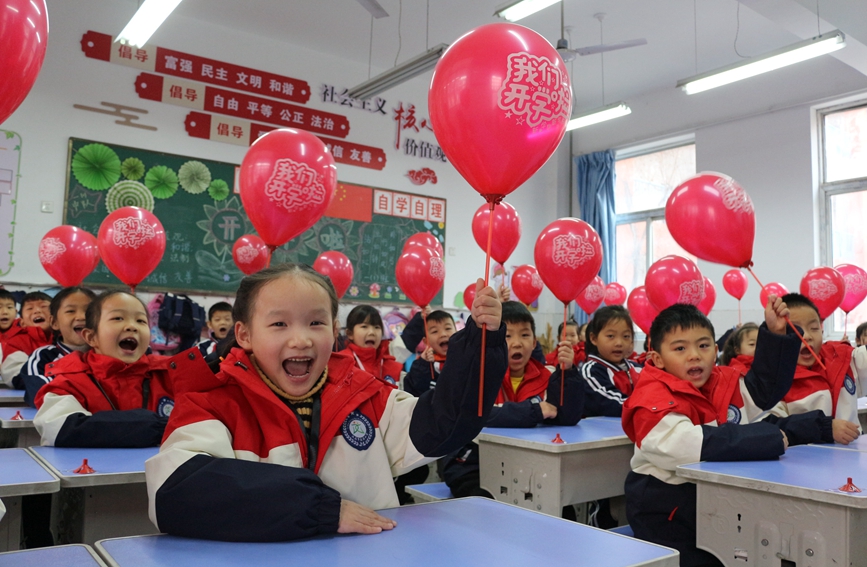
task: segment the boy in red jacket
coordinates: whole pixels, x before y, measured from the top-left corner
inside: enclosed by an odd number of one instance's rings
[[[53,340],[53,333],[50,326],[50,305],[51,297],[43,292],[30,292],[22,299],[20,319],[11,326],[0,341],[2,345],[2,364],[0,364],[0,376],[5,384],[10,385],[30,356],[37,348],[51,344]]]
[[[715,366],[717,351],[712,324],[695,306],[678,304],[663,310],[653,322],[650,332],[652,352],[634,391],[624,404],[622,420],[624,430],[636,446],[625,488],[627,500],[627,518],[637,538],[679,549],[682,566],[719,565],[717,558],[696,548],[696,494],[694,484],[675,475],[676,466],[701,461],[759,460],[776,458],[786,450],[787,438],[776,425],[765,422],[737,425],[742,418],[740,411],[736,420],[729,420],[736,399],[741,397],[741,375],[732,368]],[[766,324],[760,331],[755,363],[742,382],[758,407],[767,410],[775,405],[791,385],[800,343],[796,337],[787,334],[785,316],[788,312],[785,304],[774,296],[765,311]]]

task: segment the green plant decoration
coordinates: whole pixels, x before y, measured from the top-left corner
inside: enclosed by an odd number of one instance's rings
[[[137,181],[123,180],[117,183],[108,190],[105,203],[108,214],[119,208],[127,206],[134,206],[146,209],[152,212],[154,207],[154,197],[150,190],[143,184]]]
[[[166,166],[154,166],[148,170],[144,182],[155,198],[160,199],[166,199],[172,197],[178,189],[178,176],[174,171]]]
[[[208,191],[210,197],[215,201],[221,201],[225,199],[229,196],[230,192],[228,184],[224,180],[216,179],[211,182]]]
[[[143,177],[145,173],[145,167],[143,162],[139,158],[131,157],[124,160],[121,165],[121,172],[125,178],[132,181],[136,181]]]
[[[178,177],[181,187],[189,193],[194,194],[198,194],[202,193],[208,189],[211,182],[211,173],[206,165],[198,161],[193,160],[185,163],[179,168]]]
[[[121,165],[119,157],[112,149],[102,144],[94,143],[83,146],[77,151],[72,161],[72,171],[75,177],[81,185],[88,189],[99,191],[107,189],[119,180],[121,173]]]

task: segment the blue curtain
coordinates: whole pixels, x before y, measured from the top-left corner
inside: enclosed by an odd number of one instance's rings
[[[606,284],[616,281],[616,250],[614,188],[615,182],[614,151],[608,150],[574,157],[577,194],[580,211],[580,218],[589,223],[599,234],[604,250],[603,262],[599,274]],[[587,317],[579,307],[576,319],[581,323],[586,322]]]

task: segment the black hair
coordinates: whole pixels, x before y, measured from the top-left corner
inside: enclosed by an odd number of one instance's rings
[[[729,365],[730,361],[740,354],[739,350],[741,342],[746,334],[751,331],[758,331],[759,328],[757,324],[750,322],[744,324],[730,334],[724,345],[720,356],[721,364],[725,366]]]
[[[855,338],[859,337],[866,332],[867,332],[867,322],[863,323],[861,323],[856,329]],[[0,296],[1,299],[3,297],[1,296]]]
[[[49,309],[52,318],[56,319],[63,302],[68,297],[76,293],[81,293],[85,295],[92,301],[96,298],[96,294],[89,289],[78,286],[70,286],[72,287],[67,287],[58,292],[51,301]]]
[[[624,320],[634,336],[634,326],[630,315],[627,309],[620,305],[612,305],[600,308],[594,313],[592,318],[588,323],[586,331],[585,349],[588,354],[598,355],[598,349],[594,343],[590,340],[591,335],[598,336],[609,322]]]
[[[19,316],[23,311],[25,306],[28,302],[39,301],[44,301],[51,302],[52,298],[47,294],[40,291],[36,291],[27,293],[22,299],[20,305],[20,311]]]
[[[15,299],[15,297],[11,292],[6,289],[0,289],[0,300],[11,300],[13,303],[13,305],[17,303]]]
[[[502,319],[503,323],[519,323],[526,322],[530,324],[533,335],[535,336],[536,332],[534,318],[526,306],[522,303],[514,301],[507,301],[502,303]]]
[[[558,327],[557,337],[558,342],[560,341],[563,335],[564,329],[564,323],[561,322]],[[577,322],[573,319],[570,319],[565,322],[566,326],[576,326],[576,334],[580,329]]]
[[[710,321],[696,306],[687,304],[674,304],[660,312],[651,324],[650,333],[650,343],[652,350],[659,352],[666,335],[678,329],[685,330],[696,328],[702,328],[708,330],[711,337],[715,336],[714,327]]]
[[[443,310],[435,310],[428,314],[425,319],[427,323],[436,323],[448,321],[454,323],[454,320],[451,314]]]
[[[369,305],[358,305],[350,311],[347,317],[346,329],[347,335],[353,333],[355,326],[363,324],[368,324],[373,326],[377,326],[384,330],[384,324],[380,312],[375,308]]]
[[[580,324],[577,330],[577,335],[578,333],[579,337],[583,330],[585,333],[585,341],[586,339],[586,330],[588,326],[588,322],[587,322]]]
[[[140,298],[123,290],[109,290],[101,293],[93,299],[86,310],[85,321],[85,328],[97,333],[97,331],[102,312],[102,308],[105,302],[112,297],[119,295],[127,295],[133,297],[140,302],[146,314],[147,308]]]
[[[210,321],[213,317],[215,313],[220,312],[227,312],[232,313],[233,309],[232,305],[227,302],[217,302],[209,308],[208,313],[208,320]]]
[[[788,308],[790,309],[794,307],[806,307],[814,310],[822,322],[823,320],[816,305],[807,297],[799,293],[788,293],[781,298]]]

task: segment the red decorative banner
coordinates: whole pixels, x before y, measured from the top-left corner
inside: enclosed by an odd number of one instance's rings
[[[81,49],[87,57],[122,65],[225,87],[298,103],[306,103],[311,95],[310,85],[305,81],[172,50],[150,45],[146,45],[140,48],[113,43],[112,36],[89,30],[82,36]]]
[[[185,120],[185,128],[190,136],[244,146],[249,146],[264,133],[276,129],[276,127],[228,117],[218,116],[193,111],[188,114]],[[386,154],[382,149],[340,140],[333,139],[322,136],[318,136],[328,147],[337,163],[379,170],[383,169],[386,164]]]
[[[348,135],[350,128],[348,119],[344,116],[227,90],[171,77],[164,77],[147,73],[140,73],[135,82],[135,89],[141,98],[232,116],[248,120],[259,120],[281,127],[292,127],[320,134],[344,138]]]

